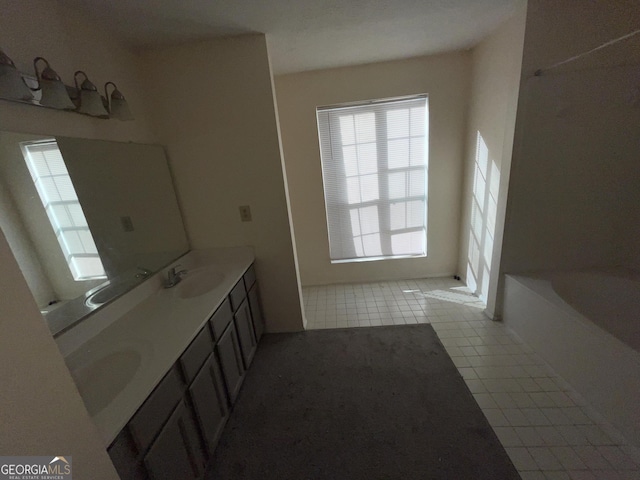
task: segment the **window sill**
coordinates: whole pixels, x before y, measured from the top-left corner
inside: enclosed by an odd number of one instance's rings
[[[426,252],[425,254],[411,255],[382,256],[374,257],[368,257],[348,259],[332,260],[329,262],[332,264],[357,263],[389,260],[408,259],[423,258],[427,257]]]

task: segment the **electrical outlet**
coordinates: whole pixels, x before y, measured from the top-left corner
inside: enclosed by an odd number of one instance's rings
[[[240,206],[239,208],[241,221],[244,222],[251,222],[252,220],[250,206],[246,205],[247,206]]]

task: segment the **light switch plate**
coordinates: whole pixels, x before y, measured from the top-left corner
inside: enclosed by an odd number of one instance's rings
[[[247,206],[240,206],[239,208],[241,221],[244,222],[251,222],[252,220],[250,206],[246,205]]]

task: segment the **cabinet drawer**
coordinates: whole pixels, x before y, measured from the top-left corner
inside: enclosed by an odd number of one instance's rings
[[[252,264],[244,275],[243,279],[245,284],[245,288],[248,292],[256,281],[255,269],[253,264]]]
[[[216,311],[209,321],[213,335],[214,340],[218,341],[228,325],[232,322],[233,318],[233,314],[229,300],[230,299],[225,299],[224,301]]]
[[[229,297],[231,301],[231,306],[234,313],[238,308],[239,308],[246,296],[246,292],[243,279],[241,279],[235,286],[231,292]]]
[[[208,357],[213,351],[213,343],[209,329],[205,326],[189,346],[180,358],[180,362],[184,376],[188,385],[192,381]]]
[[[144,452],[149,446],[160,429],[182,397],[184,390],[184,386],[177,368],[174,366],[166,375],[140,408],[129,423],[129,428],[133,439],[139,451]]]

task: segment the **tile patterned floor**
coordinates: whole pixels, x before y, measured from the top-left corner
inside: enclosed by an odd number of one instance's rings
[[[509,329],[502,324],[488,320],[483,313],[484,306],[463,284],[452,279],[427,279],[361,284],[340,285],[302,288],[308,329],[316,329],[427,323],[432,325],[509,455],[524,480],[561,479],[584,480],[615,480],[640,479],[640,449],[632,446],[577,393]]]

